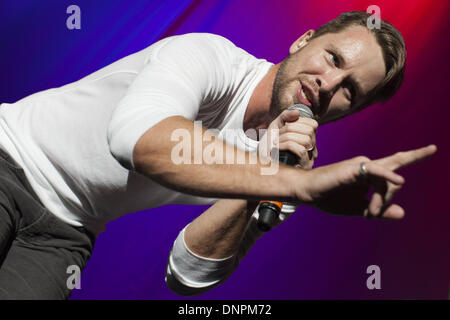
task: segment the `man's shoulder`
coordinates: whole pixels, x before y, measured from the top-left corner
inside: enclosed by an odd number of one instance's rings
[[[176,35],[165,38],[160,41],[161,43],[169,46],[170,47],[176,47],[182,51],[190,49],[195,50],[199,50],[206,53],[210,50],[214,50],[220,53],[232,52],[236,48],[235,44],[228,39],[220,35],[209,33],[185,33],[187,34]]]
[[[230,45],[234,45],[230,40],[220,35],[211,33],[194,32],[192,33],[187,33],[179,35],[175,35],[164,39],[184,39],[188,41],[210,42],[214,42],[219,44]]]
[[[185,33],[187,34],[175,35],[164,38],[150,46],[147,52],[149,60],[157,61],[169,64],[183,64],[183,67],[196,66],[202,65],[205,67],[211,67],[228,68],[242,58],[246,57],[250,54],[239,48],[232,42],[228,39],[220,35],[209,33]]]

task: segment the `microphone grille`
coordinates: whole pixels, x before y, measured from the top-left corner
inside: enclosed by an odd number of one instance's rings
[[[288,108],[288,110],[299,110],[300,112],[300,117],[311,118],[309,119],[314,119],[314,115],[310,108],[307,106],[303,104],[296,104]]]

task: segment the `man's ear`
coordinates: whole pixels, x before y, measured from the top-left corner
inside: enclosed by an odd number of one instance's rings
[[[306,45],[311,37],[314,33],[315,31],[312,29],[311,29],[306,32],[293,43],[290,47],[289,52],[290,54],[294,54],[296,52],[301,48]]]

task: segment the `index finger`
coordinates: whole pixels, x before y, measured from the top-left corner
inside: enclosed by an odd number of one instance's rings
[[[379,164],[385,166],[392,170],[396,170],[400,168],[417,162],[425,159],[433,155],[437,151],[437,147],[434,145],[430,145],[428,146],[413,150],[403,152],[399,152],[391,156],[380,159],[374,161]]]
[[[404,183],[404,178],[392,170],[378,164],[374,161],[371,161],[366,163],[365,170],[367,175],[377,177],[383,179],[392,183],[396,185],[400,185]]]
[[[300,115],[300,111],[298,110],[292,110],[286,109],[278,116],[276,120],[278,128],[282,128],[285,124],[287,122],[292,122],[297,121]]]
[[[317,130],[318,126],[318,122],[316,120],[309,118],[303,117],[299,117],[296,121],[296,123],[303,123],[310,126],[311,127],[315,130]]]

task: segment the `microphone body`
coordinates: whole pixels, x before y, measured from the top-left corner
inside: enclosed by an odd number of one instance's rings
[[[283,203],[278,201],[262,200],[264,201],[260,201],[258,211],[259,215],[257,223],[259,230],[266,232],[270,230],[273,224],[280,213],[283,205]],[[297,162],[297,156],[289,151],[279,151],[279,162],[287,165],[294,166]],[[300,117],[304,117],[313,119],[314,115],[309,107],[303,104],[297,104],[288,108],[288,110],[300,110]]]

